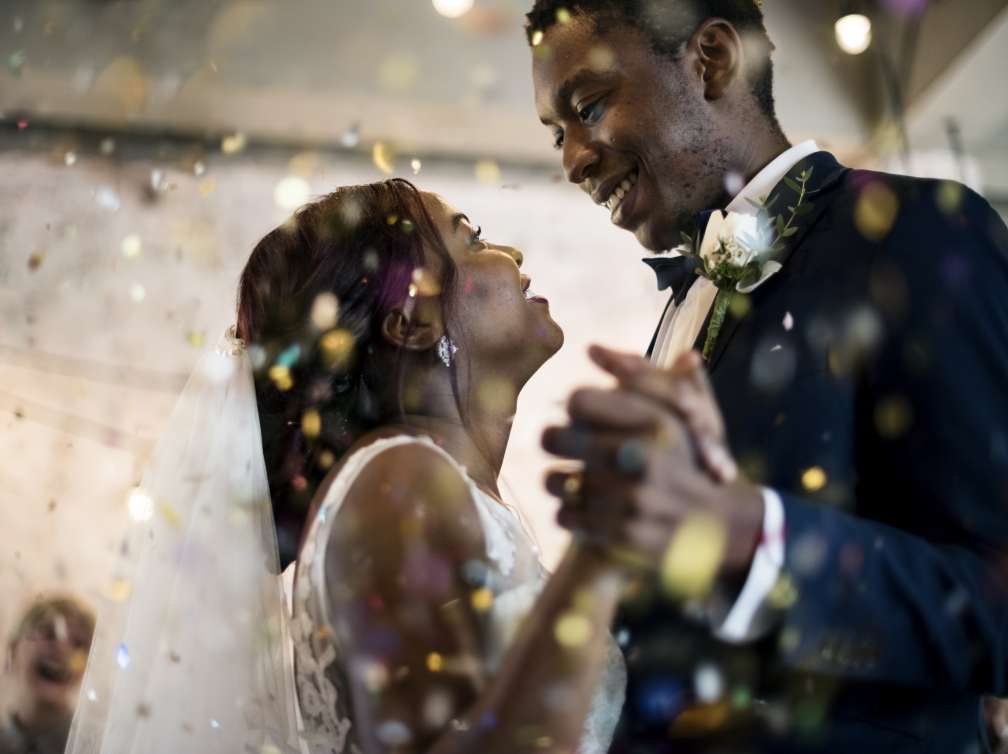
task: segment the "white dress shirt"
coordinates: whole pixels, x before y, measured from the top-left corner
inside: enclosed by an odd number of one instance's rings
[[[764,618],[767,599],[777,582],[784,564],[784,509],[779,495],[771,489],[763,488],[764,507],[763,536],[756,552],[742,591],[725,616],[719,614],[712,619],[716,626],[715,635],[727,642],[740,643],[758,638],[766,628]],[[652,355],[652,362],[663,368],[669,368],[679,356],[693,348],[707,319],[717,294],[717,289],[712,282],[702,277],[696,280],[680,305],[669,307],[662,320]],[[755,209],[748,200],[762,202],[795,165],[819,149],[815,141],[809,140],[788,149],[761,170],[726,207],[727,211],[740,214],[756,214]]]

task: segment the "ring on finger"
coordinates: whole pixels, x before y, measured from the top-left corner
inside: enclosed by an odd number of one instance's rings
[[[565,503],[570,506],[578,506],[582,501],[581,493],[584,485],[584,473],[581,471],[570,472],[563,483],[563,493],[562,497]]]
[[[644,444],[638,439],[634,438],[625,441],[618,447],[616,459],[618,469],[623,473],[629,475],[635,475],[641,473],[644,469],[646,465],[646,454]]]

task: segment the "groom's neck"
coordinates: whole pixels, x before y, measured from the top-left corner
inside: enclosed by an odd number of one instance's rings
[[[738,150],[736,159],[737,165],[736,169],[744,176],[746,183],[750,182],[760,171],[792,146],[783,133],[773,129],[754,129],[740,145]]]

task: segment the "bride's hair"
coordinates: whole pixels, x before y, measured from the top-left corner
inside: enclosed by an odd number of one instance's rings
[[[333,464],[363,433],[402,416],[402,349],[392,349],[381,339],[381,326],[387,314],[408,300],[415,270],[423,267],[427,254],[436,254],[443,272],[440,287],[447,294],[452,288],[457,270],[418,189],[408,181],[397,179],[367,185],[344,187],[298,210],[288,222],[267,234],[255,247],[241,277],[238,300],[237,334],[248,344],[253,364],[265,459],[283,562],[294,560],[302,521],[316,488]],[[450,306],[450,295],[444,295],[441,306]]]

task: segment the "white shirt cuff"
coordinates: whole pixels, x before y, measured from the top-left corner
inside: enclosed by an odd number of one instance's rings
[[[768,488],[762,488],[764,510],[762,539],[755,553],[744,587],[722,623],[714,629],[714,635],[721,640],[730,643],[742,643],[758,639],[769,630],[767,599],[777,583],[784,565],[785,545],[784,541],[785,517],[783,502],[776,492]]]

